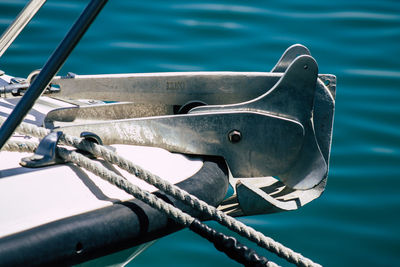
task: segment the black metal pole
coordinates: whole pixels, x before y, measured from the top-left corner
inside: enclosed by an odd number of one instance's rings
[[[43,92],[54,76],[59,70],[69,55],[107,2],[107,0],[92,0],[85,9],[56,49],[43,67],[41,71],[20,100],[12,112],[5,121],[0,130],[0,150],[32,107],[37,99]]]

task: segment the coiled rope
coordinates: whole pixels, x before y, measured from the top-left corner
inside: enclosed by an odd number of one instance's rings
[[[180,200],[194,208],[206,214],[224,226],[256,243],[257,245],[266,249],[274,253],[284,259],[299,266],[309,267],[310,266],[321,266],[309,259],[279,243],[237,220],[185,191],[136,165],[135,164],[103,146],[101,146],[83,139],[63,134],[60,140],[63,143],[89,152],[98,157],[102,158],[108,162],[116,165],[150,184]],[[50,132],[48,129],[25,123],[21,123],[16,132],[23,134],[30,135],[38,138],[42,138]],[[167,213],[170,216],[175,216],[175,214]],[[185,225],[188,226],[186,223],[180,222]]]

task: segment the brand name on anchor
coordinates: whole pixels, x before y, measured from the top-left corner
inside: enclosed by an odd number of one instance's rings
[[[169,90],[174,90],[181,89],[181,90],[186,88],[186,83],[181,81],[167,81],[166,84],[166,89]]]

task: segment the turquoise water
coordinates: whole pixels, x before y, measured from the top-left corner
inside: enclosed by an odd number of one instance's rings
[[[246,71],[266,71],[271,69],[282,53],[290,45],[298,42],[308,46],[319,64],[320,72],[336,74],[338,79],[336,109],[330,171],[327,188],[322,197],[295,212],[242,218],[245,223],[325,266],[397,266],[400,259],[400,63],[400,1],[325,1],[307,0],[295,3],[291,1],[130,1],[114,0],[109,2],[61,70],[61,74],[71,71],[80,74],[108,73],[219,70]],[[25,77],[33,70],[42,67],[44,63],[88,1],[54,1],[50,0],[0,60],[0,68],[13,75]],[[212,245],[187,230],[160,240],[135,259],[133,266],[187,266],[202,266],[235,265],[233,261],[216,251]],[[0,31],[4,30],[27,1],[3,0],[0,4]],[[257,251],[283,265],[289,265],[261,249]],[[216,223],[209,224],[222,230]]]

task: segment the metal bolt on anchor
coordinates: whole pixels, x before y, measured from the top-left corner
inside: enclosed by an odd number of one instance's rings
[[[238,143],[241,139],[241,132],[237,130],[231,130],[233,131],[229,132],[228,137],[229,141],[232,143]]]

